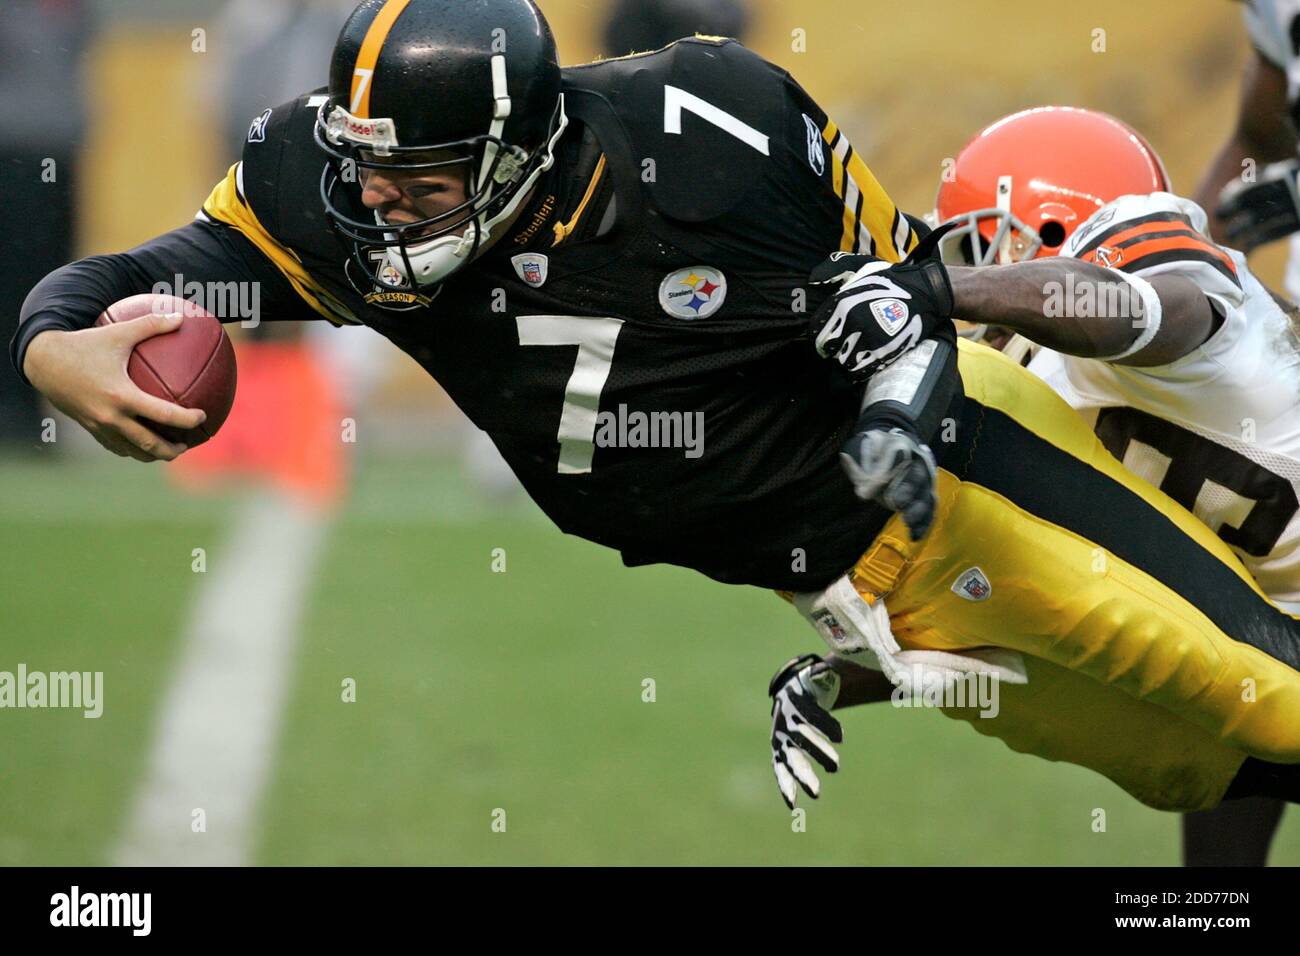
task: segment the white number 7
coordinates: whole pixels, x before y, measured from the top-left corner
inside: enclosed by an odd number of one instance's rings
[[[360,103],[371,80],[374,70],[357,67],[354,72],[354,79],[355,91],[350,106],[349,112],[355,114],[358,110]]]
[[[664,85],[665,107],[664,119],[665,133],[682,135],[681,117],[684,108],[740,140],[766,156],[770,155],[768,136],[737,118],[695,95],[670,85]]]
[[[574,370],[567,383],[558,433],[560,448],[558,474],[586,474],[591,472],[594,452],[594,440],[601,394],[609,375],[616,343],[623,321],[617,318],[537,315],[516,317],[519,339],[521,346],[578,346]]]

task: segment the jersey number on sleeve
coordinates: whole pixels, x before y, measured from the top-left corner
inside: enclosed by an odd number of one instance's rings
[[[558,433],[560,451],[557,472],[561,474],[586,474],[591,473],[600,397],[609,375],[615,347],[624,320],[601,317],[532,315],[516,317],[519,339],[521,346],[578,346],[574,369],[567,382]]]
[[[1279,539],[1300,508],[1294,486],[1286,479],[1273,473],[1238,452],[1167,421],[1130,407],[1104,408],[1098,415],[1096,433],[1107,449],[1129,469],[1173,498],[1203,521],[1226,543],[1253,557],[1266,557],[1276,546]]]

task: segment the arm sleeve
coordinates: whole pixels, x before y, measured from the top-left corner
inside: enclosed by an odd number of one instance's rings
[[[1141,378],[1182,377],[1197,371],[1199,361],[1210,363],[1196,373],[1211,377],[1223,365],[1229,364],[1235,351],[1244,346],[1246,293],[1241,274],[1246,262],[1238,253],[1215,244],[1205,235],[1206,219],[1204,211],[1191,201],[1165,192],[1122,197],[1099,211],[1077,229],[1064,254],[1149,282],[1160,276],[1178,276],[1190,280],[1213,305],[1224,321],[1208,340],[1191,353],[1166,366],[1125,366],[1125,375]]]
[[[837,241],[826,253],[837,251],[872,254],[893,262],[903,260],[919,241],[914,218],[902,212],[876,178],[862,156],[854,149],[847,136],[790,74],[780,70],[786,95],[785,142],[793,154],[787,160],[797,178],[810,182],[823,218],[830,222],[830,235]],[[806,145],[807,156],[800,156],[793,146],[801,142]]]
[[[956,331],[950,320],[892,364],[876,372],[868,382],[864,394],[862,407],[855,431],[859,433],[866,430],[900,428],[933,445],[935,436],[941,429],[944,418],[951,415],[953,406],[963,395],[957,364]]]
[[[656,158],[656,174],[648,189],[657,207],[670,218],[693,223],[740,263],[778,269],[792,265],[806,273],[835,251],[869,253],[896,263],[918,242],[912,220],[901,212],[838,126],[789,73],[733,40],[698,37],[677,42],[657,60],[662,72],[645,71],[629,84],[621,115],[645,155]]]
[[[246,309],[215,307],[218,303],[256,305],[258,321],[314,319],[320,317],[300,296],[285,277],[244,235],[220,223],[197,220],[121,254],[95,256],[65,265],[44,278],[28,295],[22,307],[19,324],[10,344],[10,357],[21,379],[26,348],[37,333],[51,329],[68,331],[89,328],[101,312],[114,302],[139,293],[163,292],[191,299],[195,282],[206,291],[199,300],[223,322],[250,318]]]

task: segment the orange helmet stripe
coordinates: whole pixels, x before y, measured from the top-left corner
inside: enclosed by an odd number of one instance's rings
[[[380,52],[397,18],[409,4],[410,0],[386,0],[385,4],[377,13],[366,33],[355,64],[351,87],[349,112],[359,118],[370,119],[370,97],[374,73]]]

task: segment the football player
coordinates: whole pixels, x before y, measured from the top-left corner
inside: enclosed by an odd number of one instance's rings
[[[1096,658],[1112,707],[1141,710],[1156,732],[1199,734],[1196,749],[1175,759],[1136,753],[1116,777],[1139,797],[1180,807],[1213,806],[1229,788],[1272,788],[1300,757],[1300,628],[1266,601],[1226,547],[1179,507],[1120,468],[1079,418],[1040,381],[986,348],[957,348],[950,281],[917,222],[897,209],[843,134],[788,74],[730,40],[695,37],[649,53],[561,70],[548,25],[530,0],[365,0],[348,21],[333,52],[329,86],[258,116],[240,161],[211,193],[196,221],[120,255],[91,257],[53,272],[28,296],[11,354],[29,381],[112,450],[148,460],[180,454],[135,416],[189,428],[200,413],[146,397],[124,373],[132,342],[175,326],[162,316],[96,329],[92,321],[111,302],[173,282],[259,282],[264,318],[366,324],[409,352],[493,440],[535,501],[562,530],[619,550],[628,565],[670,562],[730,583],[809,593],[845,584],[878,614],[887,593],[903,639],[926,631],[983,647],[1000,635],[1043,656],[1035,688],[1069,669],[1085,633],[1105,632],[1117,653],[1177,664],[1164,680]],[[703,439],[687,450],[607,427],[609,414],[703,419]],[[978,563],[987,572],[992,596],[975,606],[951,588]],[[1237,684],[1247,677],[1268,688],[1250,708],[1238,701]],[[1041,598],[1072,593],[1071,616]],[[1025,744],[1050,756],[1059,745],[1054,737]],[[1110,555],[1106,574],[1093,573],[1094,551]],[[1248,756],[1270,772],[1241,771]]]
[[[1172,194],[1160,159],[1139,133],[1112,117],[1076,108],[1040,108],[1005,117],[981,132],[959,153],[939,188],[935,218],[955,225],[943,238],[946,260],[981,268],[949,267],[958,315],[1018,361],[1037,351],[1029,366],[1085,417],[1114,457],[1194,513],[1228,545],[1278,607],[1300,614],[1300,346],[1289,318],[1250,272],[1242,254],[1219,247],[1205,236],[1205,213],[1193,203]],[[1189,863],[1263,863],[1282,804],[1250,801],[1185,819]]]
[[[1246,0],[1244,15],[1253,50],[1243,78],[1237,122],[1205,174],[1194,198],[1209,214],[1209,233],[1215,240],[1246,251],[1300,232],[1300,162],[1297,158],[1297,121],[1300,117],[1300,58],[1295,39],[1300,33],[1300,0]],[[1300,299],[1300,238],[1294,238],[1285,285],[1290,298]]]

